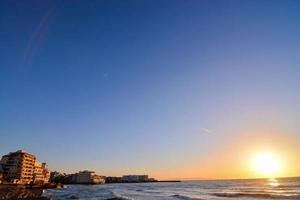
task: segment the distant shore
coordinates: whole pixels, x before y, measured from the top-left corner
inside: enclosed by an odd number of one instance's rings
[[[159,182],[181,182],[181,180],[159,180],[161,181],[156,181]]]
[[[168,183],[177,182],[183,182],[180,180],[157,180],[155,181],[136,182],[107,182],[103,184],[123,184],[138,183],[166,183],[170,182]],[[65,183],[62,185],[98,185],[100,184],[94,183]],[[44,188],[47,189],[49,188]]]
[[[104,184],[118,184],[116,183],[122,184],[137,183],[166,183],[170,182],[168,183],[177,182],[181,182],[181,180],[157,180],[155,181],[138,182],[109,182]]]

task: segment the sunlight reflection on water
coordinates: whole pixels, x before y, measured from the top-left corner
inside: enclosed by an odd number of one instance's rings
[[[278,187],[280,184],[277,179],[273,178],[272,178],[268,180],[268,185],[272,187]]]

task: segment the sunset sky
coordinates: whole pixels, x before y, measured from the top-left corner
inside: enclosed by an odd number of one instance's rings
[[[93,170],[102,175],[147,174],[160,179],[186,178],[191,179],[244,178],[265,177],[252,167],[252,157],[266,152],[276,156],[281,167],[273,176],[300,176],[300,1],[263,1],[243,0],[239,1],[165,0],[136,1],[132,0],[25,1],[3,0],[0,4],[0,155],[20,149],[24,149],[37,156],[39,160],[47,162],[51,170],[57,170],[68,173],[86,169]]]

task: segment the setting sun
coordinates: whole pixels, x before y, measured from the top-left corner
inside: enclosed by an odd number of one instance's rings
[[[262,154],[258,154],[253,157],[252,162],[253,169],[261,176],[268,177],[273,177],[277,176],[281,168],[281,162],[277,156],[271,153],[260,153]]]

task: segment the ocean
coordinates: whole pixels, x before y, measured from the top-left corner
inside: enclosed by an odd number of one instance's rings
[[[129,199],[134,200],[189,200],[214,199],[218,200],[229,199],[241,199],[245,200],[256,199],[300,199],[300,178],[282,178],[278,179],[263,179],[241,180],[228,180],[206,181],[186,181],[170,183],[163,182],[151,183],[137,183],[115,184],[91,185],[68,185],[61,189],[49,189],[44,192],[44,196],[52,196],[56,200],[78,199],[85,200],[110,200],[125,200]]]

